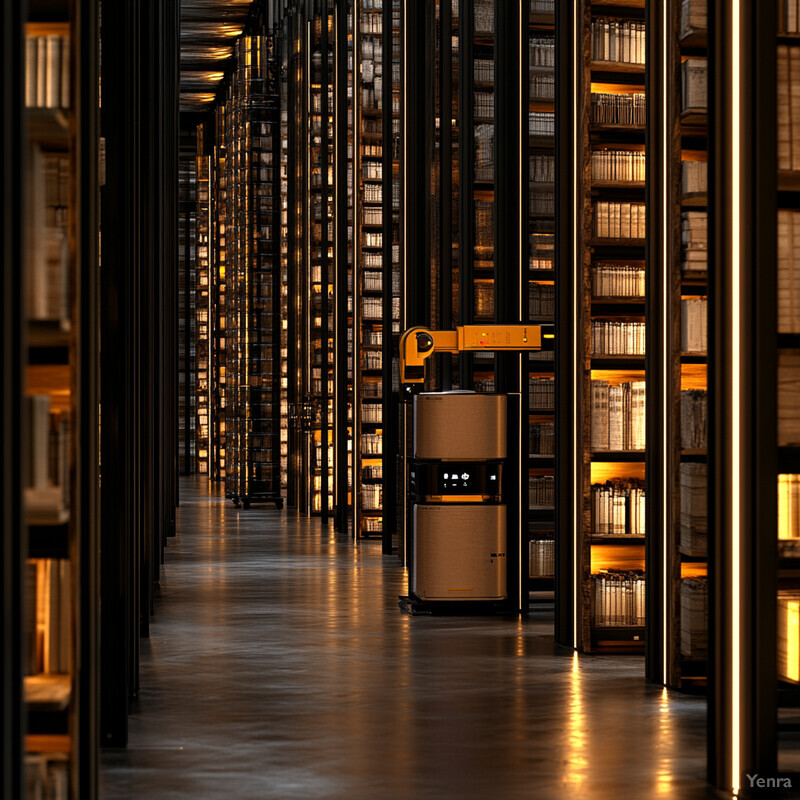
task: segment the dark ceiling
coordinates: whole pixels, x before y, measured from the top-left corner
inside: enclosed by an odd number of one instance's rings
[[[181,0],[180,65],[180,107],[182,112],[197,112],[207,110],[213,102],[219,85],[223,78],[228,59],[232,56],[234,42],[245,28],[253,0]]]

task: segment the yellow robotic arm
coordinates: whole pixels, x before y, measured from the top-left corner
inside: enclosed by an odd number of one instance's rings
[[[495,324],[458,326],[455,331],[433,331],[423,327],[413,327],[404,332],[400,340],[400,377],[401,385],[406,386],[423,383],[425,378],[425,360],[434,353],[454,353],[485,350],[490,351],[531,351],[542,350],[542,326],[515,324],[509,325]]]

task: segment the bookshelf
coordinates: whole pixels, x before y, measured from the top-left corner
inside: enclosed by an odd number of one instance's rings
[[[523,265],[527,262],[527,321],[550,324],[556,321],[555,198],[555,126],[556,26],[555,3],[538,0],[528,4],[526,19],[521,31],[528,69],[521,77],[522,95],[527,98],[527,113],[521,118],[523,163],[527,156],[527,170],[521,171],[526,183],[521,194],[523,203],[521,219],[528,219],[522,230]],[[528,553],[527,592],[552,592],[555,587],[555,463],[556,415],[554,350],[527,354],[528,457],[527,472],[528,510]]]
[[[289,345],[288,325],[290,301],[289,280],[289,219],[288,198],[289,176],[289,153],[288,60],[288,36],[280,35],[278,39],[280,62],[279,90],[280,94],[280,237],[280,443],[280,478],[282,491],[288,491],[289,481]]]
[[[384,340],[392,334],[384,323],[384,298],[392,290],[383,277],[390,275],[392,260],[391,230],[384,222],[392,210],[393,166],[391,159],[391,129],[385,129],[393,103],[391,75],[384,72],[387,62],[383,50],[392,48],[391,30],[385,27],[384,5],[392,0],[359,0],[355,5],[354,65],[355,75],[355,224],[353,241],[355,245],[354,295],[353,370],[354,465],[353,530],[356,538],[380,538],[383,533],[383,498],[384,424],[387,402],[384,379]]]
[[[276,66],[273,37],[264,35],[240,37],[235,46],[236,66],[231,78],[225,112],[226,136],[227,209],[226,234],[228,269],[226,276],[226,315],[236,322],[225,338],[226,418],[226,496],[247,509],[252,502],[273,502],[280,508],[283,504],[280,486],[280,383],[279,379],[280,335],[279,171],[278,167],[279,125]]]
[[[21,204],[16,221],[4,214],[5,234],[14,248],[8,271],[22,276],[6,300],[19,308],[7,317],[18,327],[5,329],[21,347],[16,381],[4,391],[17,392],[15,425],[22,421],[14,454],[22,454],[19,493],[10,499],[14,520],[4,536],[13,535],[21,547],[11,586],[18,585],[20,640],[10,652],[20,653],[23,673],[13,693],[24,704],[15,730],[25,731],[25,777],[34,772],[42,779],[30,784],[35,798],[47,781],[66,797],[95,797],[94,748],[97,732],[92,715],[96,709],[92,693],[97,683],[96,635],[98,592],[95,552],[100,534],[97,516],[98,488],[97,293],[99,289],[97,142],[97,89],[96,6],[89,4],[79,12],[72,2],[32,3],[22,7],[29,15],[3,34],[20,38],[15,43],[3,42],[20,55],[21,71],[12,69],[5,80],[20,82],[5,97],[20,99],[13,116],[21,121],[21,136],[14,144],[13,162],[19,162],[19,193],[12,202]],[[10,768],[20,781],[13,794],[21,794],[21,760]]]
[[[211,454],[210,473],[212,480],[225,480],[227,471],[226,369],[225,365],[227,312],[228,246],[227,197],[228,182],[225,113],[225,106],[221,103],[215,110],[216,141],[213,148],[211,169],[214,175],[211,196],[212,204],[211,227],[213,265],[211,269],[210,298],[211,329],[209,347],[211,442]]]
[[[708,300],[709,288],[708,233],[707,16],[703,0],[686,0],[651,12],[651,60],[659,67],[651,71],[648,89],[651,104],[648,146],[652,159],[649,198],[651,217],[647,280],[648,314],[657,323],[647,326],[648,384],[653,411],[648,418],[648,498],[647,529],[652,531],[647,570],[651,578],[647,677],[670,687],[689,691],[705,689],[707,677],[708,633]],[[667,118],[656,111],[666,104]]]
[[[206,151],[205,124],[197,126],[195,167],[196,181],[196,243],[193,293],[195,318],[194,361],[196,389],[193,393],[195,398],[195,473],[202,475],[210,475],[210,277],[211,241],[210,237],[211,215],[211,160]]]
[[[334,483],[333,425],[334,419],[334,383],[333,290],[334,286],[333,263],[333,98],[333,18],[330,3],[324,3],[320,12],[311,19],[308,46],[310,57],[308,123],[308,168],[310,195],[309,255],[311,384],[309,394],[312,406],[311,457],[311,513],[320,515],[324,523],[333,509]]]
[[[558,419],[559,443],[557,474],[572,476],[557,513],[560,542],[558,639],[584,652],[641,652],[645,641],[645,529],[646,485],[645,415],[647,383],[645,357],[646,212],[645,175],[645,1],[620,4],[585,2],[571,15],[560,9],[558,18],[560,101],[567,101],[561,131],[558,181],[572,181],[571,199],[561,199],[557,264],[575,266],[558,271],[559,299],[557,394],[559,408],[573,408]],[[568,320],[572,323],[572,334],[563,335]]]

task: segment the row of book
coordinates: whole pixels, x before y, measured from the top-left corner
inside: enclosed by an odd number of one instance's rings
[[[555,37],[539,34],[529,36],[529,65],[532,67],[555,67]]]
[[[707,59],[703,58],[693,57],[684,60],[681,65],[681,111],[686,112],[702,113],[707,111],[708,102],[707,97]]]
[[[783,348],[778,351],[778,379],[777,406],[778,428],[778,446],[800,446],[800,350]]]
[[[545,284],[534,282],[529,282],[529,314],[531,318],[544,317],[550,318],[555,316],[555,286],[551,284]]]
[[[26,473],[23,477],[26,510],[30,520],[58,520],[69,505],[69,462],[70,422],[68,412],[58,409],[52,411],[50,397],[46,395],[30,395],[25,397],[26,411],[28,422],[25,431],[25,448],[28,455]]]
[[[529,577],[534,578],[549,578],[554,577],[555,571],[555,543],[554,539],[534,539],[529,542]]]
[[[680,392],[681,448],[687,450],[703,450],[707,448],[708,413],[707,391],[703,389],[687,389]]]
[[[531,154],[529,157],[529,181],[535,183],[554,183],[555,179],[555,156],[548,154]]]
[[[778,474],[778,540],[800,540],[800,474]]]
[[[606,380],[592,380],[590,394],[591,446],[592,451],[637,451],[645,449],[646,435],[645,427],[646,407],[646,380],[630,381],[612,385]]]
[[[707,353],[707,297],[689,297],[681,299],[681,351],[685,353]]]
[[[624,20],[602,17],[597,17],[592,20],[591,26],[592,48],[592,59],[598,61],[644,64],[646,57],[646,26],[644,22],[635,20]]]
[[[382,455],[382,438],[381,434],[365,433],[361,437],[361,451],[363,455]]]
[[[25,671],[27,675],[48,674],[67,674],[71,672],[72,656],[71,598],[70,563],[67,559],[38,559],[28,561],[26,565],[26,591],[28,600],[25,632]]]
[[[777,99],[779,112],[777,122],[778,170],[800,171],[800,104],[797,99],[800,92],[800,49],[794,46],[778,45],[777,50]]]
[[[644,266],[636,264],[596,263],[592,270],[592,293],[594,297],[644,297],[646,290],[646,271]]]
[[[494,59],[477,58],[473,60],[474,80],[477,82],[483,82],[494,83],[495,74],[494,67]]]
[[[474,117],[492,119],[494,116],[494,92],[476,91],[474,94]]]
[[[777,667],[779,678],[794,683],[800,682],[800,592],[794,589],[778,591],[778,604],[777,627]]]
[[[531,100],[542,101],[542,102],[553,101],[555,96],[555,77],[554,73],[534,73],[529,80],[529,95]]]
[[[494,125],[486,124],[475,125],[475,180],[492,181],[494,174],[495,151],[494,144]]]
[[[362,466],[362,477],[370,479],[382,479],[382,464],[371,464]]]
[[[646,95],[642,93],[611,93],[591,92],[591,122],[599,124],[644,126],[646,122]]]
[[[681,268],[683,272],[696,271],[708,271],[708,260],[707,211],[682,211],[681,216]]]
[[[645,577],[642,571],[605,570],[597,574],[591,576],[594,588],[594,625],[606,627],[639,627],[645,625]]]
[[[681,165],[681,190],[683,194],[707,193],[707,161],[682,160]]]
[[[778,209],[778,333],[800,333],[800,212],[794,210]]]
[[[50,34],[45,36],[26,35],[25,68],[25,103],[28,108],[69,108],[71,104],[71,47],[69,35]]]
[[[680,516],[679,523],[681,552],[688,556],[707,556],[708,508],[707,464],[690,462],[681,462],[679,469]]]
[[[70,795],[69,780],[69,755],[65,753],[26,753],[24,760],[25,778],[25,800],[68,800]]]
[[[370,370],[381,370],[383,365],[382,351],[364,351],[362,361],[363,369]]]
[[[591,156],[591,176],[593,181],[618,181],[622,182],[645,181],[646,171],[646,153],[642,150],[622,150],[609,148],[593,150]]]
[[[555,194],[553,189],[539,189],[532,185],[529,194],[529,212],[531,216],[546,217],[553,217],[555,214]]]
[[[594,234],[598,238],[633,239],[644,239],[646,235],[646,205],[642,203],[621,202],[613,201],[596,201],[594,205]]]
[[[535,377],[529,379],[529,409],[552,409],[555,405],[555,383],[554,378],[548,377]]]
[[[783,33],[800,33],[800,0],[781,0],[779,8],[779,31]]]
[[[529,425],[529,453],[535,455],[553,455],[555,452],[555,424],[552,422],[534,423]]]
[[[708,656],[708,583],[707,578],[701,577],[686,578],[681,581],[680,602],[681,606],[680,619],[680,652],[683,657],[694,660],[705,660]]]
[[[554,507],[555,501],[555,480],[554,476],[547,475],[543,476],[529,476],[529,508],[550,508]]]
[[[38,146],[31,146],[27,176],[27,195],[26,232],[27,236],[26,309],[28,319],[40,321],[59,321],[63,329],[67,326],[70,312],[70,255],[67,231],[70,168],[67,156],[45,154]]]
[[[364,484],[361,486],[362,506],[363,510],[382,510],[382,488],[380,484]]]
[[[646,327],[645,322],[625,320],[600,320],[594,319],[591,323],[591,352],[596,355],[644,355],[646,343]]]
[[[605,536],[644,536],[646,529],[646,514],[644,481],[632,479],[627,481],[620,480],[608,481],[603,484],[592,484],[592,535]]]
[[[474,29],[476,33],[494,33],[494,0],[474,0]]]
[[[361,419],[363,423],[378,424],[382,423],[382,407],[380,404],[372,403],[361,403]]]
[[[555,124],[555,116],[553,112],[529,112],[529,136],[545,136],[550,137],[554,136]]]

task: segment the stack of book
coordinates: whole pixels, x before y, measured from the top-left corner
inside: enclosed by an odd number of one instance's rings
[[[554,378],[548,377],[537,377],[533,378],[529,378],[529,409],[552,409],[555,404],[555,383]]]
[[[688,58],[681,63],[682,86],[681,107],[682,112],[706,113],[707,107],[707,60],[703,58]]]
[[[778,333],[800,333],[800,212],[794,210],[778,209]]]
[[[366,271],[363,274],[363,287],[364,291],[373,291],[380,292],[382,289],[382,273],[378,272]]]
[[[645,579],[642,571],[629,571],[608,570],[592,576],[594,587],[594,625],[605,627],[639,627],[645,625]]]
[[[708,583],[706,578],[700,577],[682,579],[680,596],[681,608],[681,639],[680,650],[683,657],[694,660],[705,660],[708,656]]]
[[[681,162],[681,191],[684,195],[695,194],[702,194],[707,192],[707,162],[701,161],[691,161],[685,160]]]
[[[382,436],[378,434],[366,433],[361,435],[362,455],[382,455]]]
[[[633,20],[621,20],[612,18],[596,17],[591,24],[592,48],[592,60],[600,61],[641,64],[645,64],[646,34],[646,27],[644,22]]]
[[[593,451],[605,452],[636,451],[645,450],[646,381],[631,381],[614,385],[602,380],[592,380],[591,385],[591,447]]]
[[[529,450],[531,455],[553,455],[555,451],[554,441],[555,437],[555,426],[553,422],[531,423],[529,429]]]
[[[529,508],[552,508],[555,502],[554,481],[554,476],[529,476]]]
[[[591,175],[593,181],[643,182],[645,179],[646,155],[643,150],[622,150],[609,148],[594,150],[591,155]]]
[[[644,239],[646,235],[646,205],[642,203],[607,201],[597,201],[594,205],[594,230],[596,238],[631,239]]]
[[[549,578],[554,576],[555,570],[555,543],[553,539],[534,539],[529,542],[529,577],[534,578]]]
[[[530,96],[531,100],[547,102],[554,100],[555,92],[555,77],[554,72],[537,72],[530,76]]]
[[[681,303],[681,350],[685,353],[705,353],[707,349],[707,297],[694,297],[692,298],[682,298]]]
[[[800,446],[800,349],[780,349],[778,353],[778,446]]]
[[[700,32],[705,32],[707,29],[707,4],[706,0],[682,0],[681,6],[680,29],[680,36],[683,38],[693,33]]]
[[[679,468],[680,514],[680,551],[689,556],[707,556],[708,507],[707,488],[707,464],[683,462]]]
[[[372,403],[361,403],[361,416],[362,422],[377,424],[382,421],[382,407],[380,404]]]
[[[551,284],[544,284],[533,282],[529,282],[529,314],[531,318],[553,318],[555,313],[555,287]]]
[[[25,94],[25,105],[30,108],[69,108],[71,103],[70,36],[66,35],[51,34],[44,36],[26,35]]]
[[[541,34],[534,34],[529,37],[529,65],[532,67],[555,67],[555,41],[553,37]]]
[[[646,274],[644,266],[612,263],[597,263],[592,269],[592,293],[594,297],[644,297],[646,286]]]
[[[591,122],[600,124],[645,126],[646,122],[646,95],[641,93],[622,94],[591,92]]]
[[[371,464],[369,465],[365,465],[362,469],[362,473],[364,478],[375,479],[382,479],[382,464]]]
[[[682,211],[681,216],[681,237],[682,271],[706,271],[708,267],[707,254],[707,211]]]
[[[591,352],[596,355],[644,355],[645,351],[646,327],[644,322],[624,320],[604,320],[594,319],[591,323]]]
[[[643,481],[632,479],[608,481],[603,484],[592,484],[592,533],[597,536],[644,536],[646,528],[645,515],[645,490]]]

